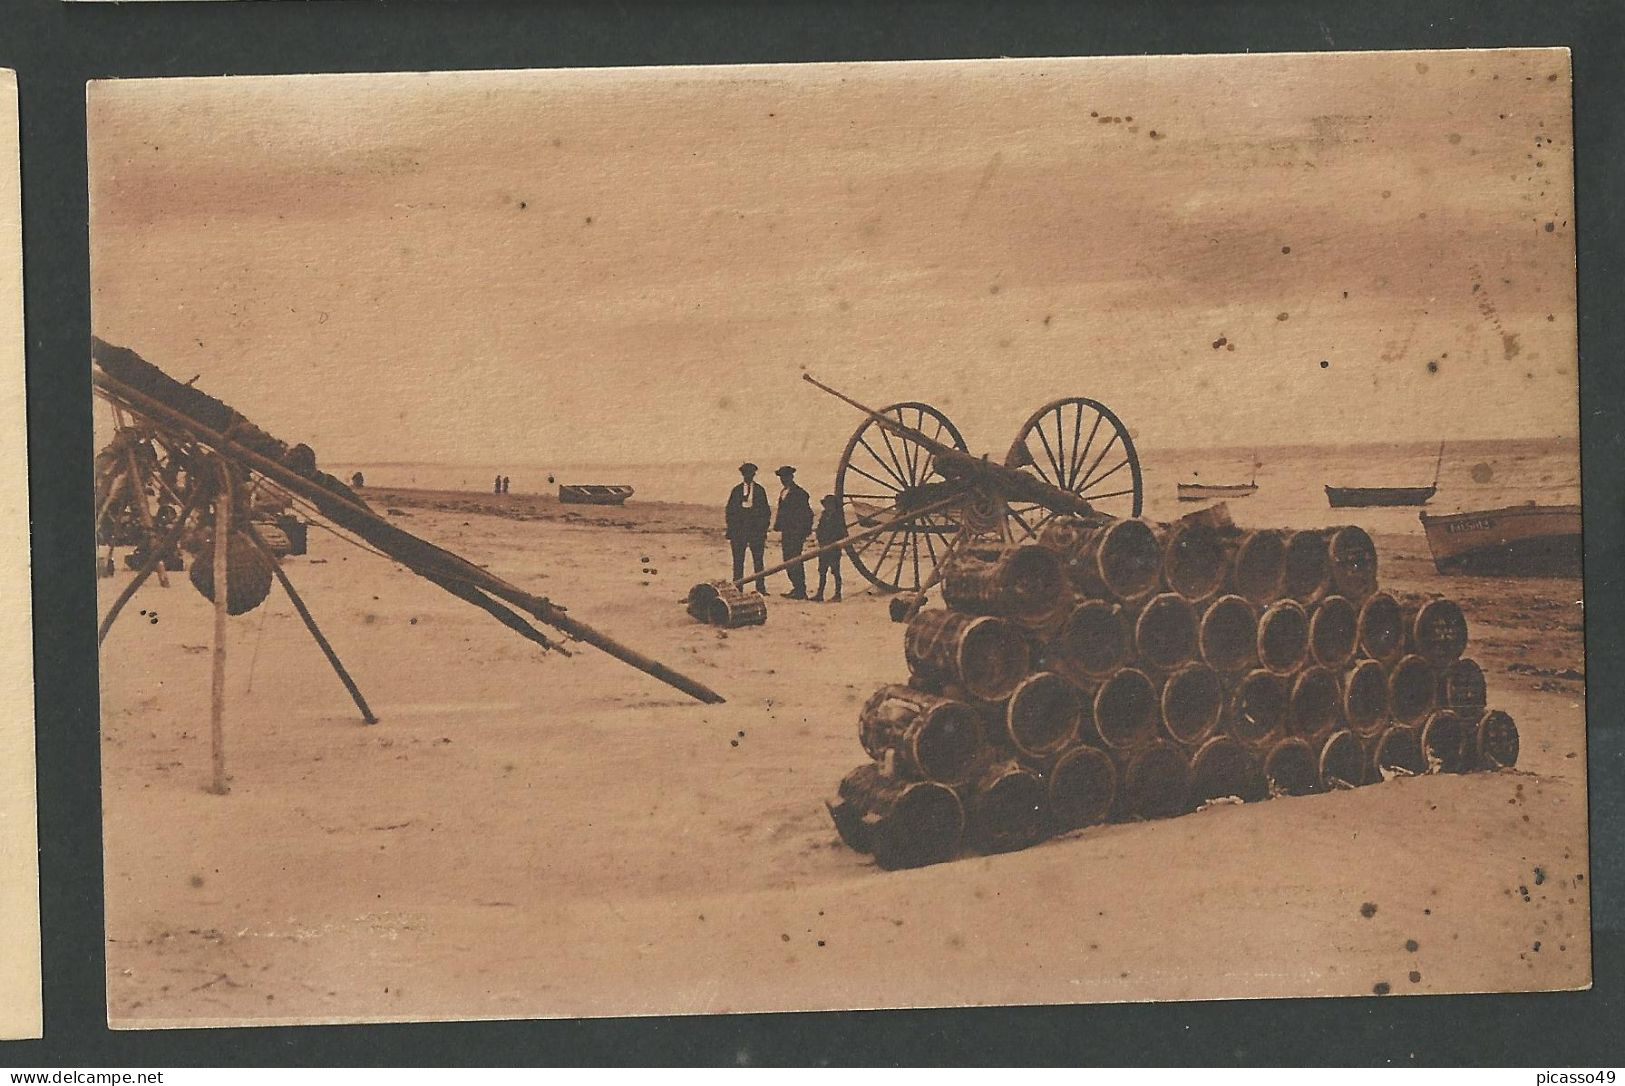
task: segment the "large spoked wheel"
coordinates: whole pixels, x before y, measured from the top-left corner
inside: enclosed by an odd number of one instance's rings
[[[942,499],[952,493],[950,485],[936,475],[933,454],[916,443],[895,436],[871,418],[853,434],[841,456],[834,487],[846,519],[848,532],[855,534]],[[917,591],[927,583],[961,529],[954,507],[949,506],[847,547],[847,554],[858,571],[875,586],[890,591]],[[939,442],[966,452],[965,440],[946,415],[926,403],[906,402],[886,406],[878,412]]]
[[[1023,425],[1006,458],[1005,465],[1033,475],[1054,486],[1085,498],[1097,512],[1116,517],[1140,516],[1142,506],[1142,481],[1139,460],[1125,424],[1104,405],[1081,396],[1055,400],[1036,411]],[[1030,502],[1013,502],[1009,504],[1010,526],[1014,537],[1034,536],[1057,514]]]

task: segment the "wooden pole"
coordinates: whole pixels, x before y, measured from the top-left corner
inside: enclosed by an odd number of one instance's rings
[[[147,532],[150,545],[156,546],[158,542],[158,531],[152,514],[147,502],[147,493],[132,446],[126,445],[127,470],[129,471],[129,483],[140,518]],[[155,568],[160,587],[169,588],[168,578],[161,561]]]
[[[360,711],[365,724],[376,724],[379,720],[373,713],[353,680],[315,621],[287,575],[251,522],[244,526],[244,534],[269,564],[273,573],[285,591],[299,616]]]
[[[174,524],[161,542],[149,555],[136,575],[115,600],[101,624],[98,633],[98,646],[104,641],[120,612],[167,554],[174,548],[183,533],[186,521],[197,502],[199,490],[194,486]]]
[[[211,745],[213,777],[211,791],[222,796],[229,791],[226,774],[224,744],[224,715],[228,588],[228,559],[234,490],[230,464],[224,457],[217,460],[220,480],[214,503],[213,552],[214,637],[212,667],[211,706]]]

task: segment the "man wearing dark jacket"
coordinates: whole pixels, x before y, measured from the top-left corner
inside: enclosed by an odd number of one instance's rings
[[[744,463],[739,468],[743,481],[731,491],[726,506],[726,534],[731,546],[733,565],[733,579],[737,583],[744,579],[744,558],[748,547],[757,573],[756,586],[758,592],[765,594],[765,580],[759,576],[763,568],[764,549],[772,513],[764,487],[754,481],[758,466],[752,463]]]
[[[773,527],[781,533],[783,561],[790,562],[802,553],[806,539],[813,529],[813,516],[808,493],[794,481],[795,467],[781,466],[776,473],[784,486],[778,501],[776,520]],[[805,564],[797,561],[786,569],[792,585],[792,591],[783,594],[786,598],[807,600]]]

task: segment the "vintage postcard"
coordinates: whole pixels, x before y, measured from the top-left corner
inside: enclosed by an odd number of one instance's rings
[[[1590,982],[1570,74],[1567,51],[1533,49],[106,81],[88,93],[109,1017],[119,1027],[1570,989]]]
[[[41,1034],[41,989],[32,640],[26,396],[24,356],[22,252],[17,81],[15,72],[0,68],[0,373],[5,381],[0,393],[0,442],[4,443],[5,472],[0,478],[0,530],[6,542],[0,548],[0,592],[4,592],[4,607],[0,609],[0,838],[0,1039],[33,1038]]]

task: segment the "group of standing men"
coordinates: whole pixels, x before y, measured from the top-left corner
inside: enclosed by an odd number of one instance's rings
[[[763,486],[755,481],[758,466],[748,462],[739,466],[742,482],[731,490],[726,507],[726,530],[732,553],[734,582],[742,584],[745,578],[745,554],[750,553],[756,575],[756,591],[766,594],[765,578],[761,576],[766,539],[769,530],[778,531],[792,589],[782,595],[790,599],[808,600],[805,562],[793,561],[802,554],[808,537],[815,533],[814,517],[808,492],[795,481],[796,468],[786,465],[776,469],[782,488],[774,509]],[[816,524],[817,541],[822,546],[838,541],[847,533],[838,500],[833,495],[822,498],[823,511]],[[840,553],[838,549],[820,556],[819,588],[812,600],[823,601],[827,581],[832,575],[834,584],[833,602],[841,600]]]

